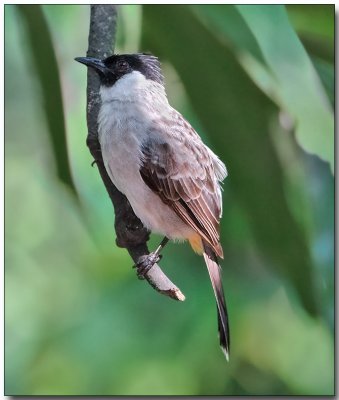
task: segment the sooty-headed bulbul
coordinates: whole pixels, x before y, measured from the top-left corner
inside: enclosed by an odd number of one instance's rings
[[[100,78],[101,105],[98,120],[99,140],[105,167],[110,178],[114,184],[128,199],[136,215],[150,231],[165,235],[165,239],[159,247],[156,253],[150,254],[150,268],[158,258],[158,252],[168,240],[188,240],[194,250],[203,256],[208,269],[217,304],[220,345],[227,359],[229,355],[229,326],[218,258],[223,258],[223,251],[220,242],[219,226],[222,210],[221,182],[227,177],[227,171],[225,165],[202,141],[199,135],[177,110],[171,107],[167,98],[159,59],[151,54],[136,54],[113,55],[103,60],[87,57],[80,57],[76,60],[95,70]]]

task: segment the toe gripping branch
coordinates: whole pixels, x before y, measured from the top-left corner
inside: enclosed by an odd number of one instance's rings
[[[166,236],[164,238],[159,245],[157,249],[153,252],[147,255],[141,256],[135,266],[134,266],[137,270],[137,274],[140,280],[141,279],[145,279],[145,275],[150,271],[153,266],[161,260],[162,256],[159,252],[165,247],[169,240]]]
[[[151,254],[145,255],[140,257],[138,261],[132,268],[136,268],[138,277],[142,280],[145,279],[145,275],[150,271],[153,266],[161,260],[162,256],[163,255],[158,255],[154,253],[149,253]]]

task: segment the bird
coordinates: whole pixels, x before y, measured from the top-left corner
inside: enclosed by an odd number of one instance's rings
[[[134,54],[114,54],[101,60],[93,57],[77,57],[75,60],[95,70],[100,79],[100,93],[101,103],[98,118],[98,136],[105,168],[111,180],[118,190],[126,196],[134,212],[146,228],[152,232],[163,235],[164,239],[155,252],[151,254],[141,268],[145,274],[160,258],[159,252],[169,240],[188,241],[195,252],[202,255],[206,264],[216,300],[220,346],[227,360],[229,359],[230,343],[229,322],[222,281],[219,259],[223,259],[223,251],[220,241],[220,220],[222,216],[222,183],[228,174],[225,164],[220,159],[202,140],[190,123],[174,108],[170,105],[166,94],[164,78],[159,58],[149,53],[136,53]]]

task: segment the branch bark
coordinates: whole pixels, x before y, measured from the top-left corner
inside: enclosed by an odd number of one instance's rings
[[[87,101],[87,122],[88,128],[87,145],[97,165],[100,175],[111,200],[115,211],[115,228],[117,237],[116,242],[118,246],[126,248],[135,263],[143,256],[149,254],[147,243],[149,236],[149,232],[143,225],[134,213],[127,199],[112,183],[107,173],[103,162],[100,145],[98,138],[98,125],[97,123],[100,104],[99,88],[100,84],[98,76],[92,69],[88,68]],[[87,56],[102,59],[112,54],[114,45],[117,19],[117,10],[115,5],[91,5],[90,26]],[[150,285],[159,292],[174,299],[183,301],[185,298],[180,289],[176,287],[162,271],[156,263],[152,268],[145,276]]]

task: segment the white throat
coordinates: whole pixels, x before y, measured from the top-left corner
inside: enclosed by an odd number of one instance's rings
[[[152,93],[158,96],[166,98],[166,94],[163,85],[160,84],[151,80],[146,79],[144,75],[138,71],[134,71],[120,78],[114,85],[109,87],[102,85],[100,88],[100,92],[102,103],[109,102],[117,100],[124,101],[133,101],[147,97],[147,93]]]

